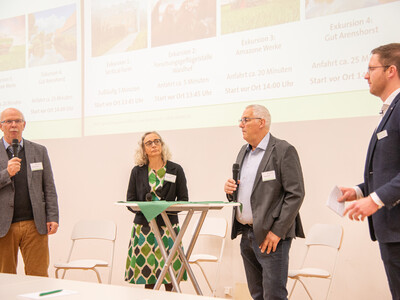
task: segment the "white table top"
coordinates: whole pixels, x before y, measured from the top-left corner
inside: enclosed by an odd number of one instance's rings
[[[150,300],[154,299],[173,300],[210,300],[219,298],[206,297],[188,294],[181,294],[170,292],[150,290],[146,290],[141,286],[136,286],[132,284],[131,286],[122,286],[103,284],[88,282],[51,278],[0,273],[0,299],[5,300],[11,300],[16,299],[21,300],[28,299],[19,295],[29,293],[42,292],[60,289],[74,291],[78,293],[62,296],[61,295],[52,297],[51,299],[58,300],[110,300],[114,299],[121,300]],[[49,299],[49,296],[44,296],[40,299]]]

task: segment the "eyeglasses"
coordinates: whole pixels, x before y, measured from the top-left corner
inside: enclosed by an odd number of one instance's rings
[[[7,120],[1,121],[1,124],[11,125],[14,121],[17,125],[22,123],[25,121],[22,119],[17,119],[15,120]]]
[[[390,67],[390,65],[385,65],[387,66],[369,66],[368,69],[367,73],[370,74],[370,72],[374,70],[375,69],[380,68],[384,68],[386,69]],[[384,71],[386,71],[385,69]]]
[[[152,141],[146,141],[148,142],[144,143],[145,146],[150,147],[153,145],[153,142],[155,146],[157,146],[161,144],[161,140],[160,139],[156,139]]]
[[[263,119],[259,117],[245,117],[243,118],[238,120],[239,123],[246,124],[251,120],[256,119],[261,119],[259,120]]]

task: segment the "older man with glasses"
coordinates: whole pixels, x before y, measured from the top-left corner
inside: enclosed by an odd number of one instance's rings
[[[45,147],[22,138],[22,134],[26,124],[23,114],[15,108],[7,108],[1,114],[0,127],[4,134],[0,148],[0,272],[16,274],[17,266],[18,251],[20,248],[25,266],[25,275],[48,276],[49,258],[48,235],[56,233],[58,228],[59,217],[57,197],[50,161]]]
[[[293,237],[304,237],[299,211],[305,195],[302,171],[298,155],[296,149],[287,142],[274,137],[269,132],[271,120],[269,112],[263,105],[250,105],[245,110],[239,123],[244,138],[248,143],[243,146],[238,155],[236,161],[240,168],[239,179],[236,183],[231,177],[225,184],[224,190],[230,201],[234,192],[237,193],[238,202],[242,203],[242,210],[235,209],[233,214],[232,239],[236,238],[237,234],[242,234],[240,246],[248,284],[251,295],[255,300],[278,299],[287,299],[287,291],[286,287],[288,271],[289,253]]]

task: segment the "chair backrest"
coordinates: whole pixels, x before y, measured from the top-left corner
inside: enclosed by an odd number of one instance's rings
[[[71,236],[72,243],[68,257],[67,262],[71,261],[72,254],[74,251],[75,242],[79,240],[91,239],[95,239],[104,240],[112,242],[112,247],[108,261],[109,274],[108,275],[108,283],[111,283],[111,279],[114,259],[115,244],[117,229],[116,225],[114,222],[106,220],[81,220],[76,223],[73,228]]]
[[[114,222],[105,220],[82,220],[78,222],[74,226],[71,237],[72,240],[87,239],[101,239],[113,241],[116,239],[116,225]]]
[[[341,246],[343,238],[343,229],[341,225],[337,224],[314,224],[309,231],[306,237],[305,245],[309,246],[314,245],[319,245],[331,247],[339,250]]]
[[[343,229],[341,225],[337,224],[314,224],[310,229],[307,234],[305,243],[307,247],[300,268],[296,270],[289,270],[289,277],[296,280],[295,281],[289,294],[289,299],[291,299],[292,294],[298,280],[302,284],[310,299],[313,299],[305,284],[299,277],[304,277],[311,278],[309,277],[329,279],[329,283],[325,299],[328,298],[336,267],[336,265],[343,239]],[[318,267],[304,268],[307,260],[307,265],[311,265],[312,260],[314,265],[317,260]],[[316,252],[310,249],[319,250],[324,249],[323,253],[319,251]],[[333,260],[331,260],[331,254],[335,253]],[[311,262],[308,256],[312,258]],[[324,266],[331,266],[328,268]],[[326,249],[327,246],[330,249]]]
[[[217,257],[218,267],[217,272],[217,276],[219,276],[219,265],[222,260],[223,255],[224,251],[226,237],[228,224],[225,218],[224,218],[207,217],[204,222],[202,228],[201,228],[199,236],[210,237],[212,237],[220,239],[221,241],[219,252]]]
[[[227,233],[227,222],[225,218],[221,218],[207,217],[204,222],[202,227],[200,231],[200,235],[206,235],[215,236],[223,238],[225,238],[225,237]]]

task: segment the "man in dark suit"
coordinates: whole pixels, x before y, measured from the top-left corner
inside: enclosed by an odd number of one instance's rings
[[[25,263],[25,271],[26,275],[48,276],[49,257],[48,240],[48,234],[52,234],[57,231],[59,219],[57,196],[50,161],[45,147],[21,138],[26,124],[23,114],[15,108],[7,108],[1,114],[1,120],[0,127],[4,134],[1,140],[0,153],[0,273],[16,273],[18,253],[19,248]],[[11,146],[14,139],[18,139],[18,153],[15,153]]]
[[[373,50],[365,78],[368,82],[371,94],[381,98],[383,104],[381,121],[372,136],[368,149],[364,173],[364,182],[353,188],[342,187],[343,196],[337,200],[339,202],[357,200],[347,207],[345,211],[351,220],[363,220],[368,216],[370,234],[373,241],[378,240],[383,261],[393,299],[400,300],[400,208],[398,204],[400,200],[400,43],[393,43],[378,47]]]
[[[287,299],[287,292],[286,287],[288,271],[289,252],[292,240],[295,236],[304,237],[299,212],[305,194],[302,171],[298,155],[296,149],[287,142],[276,138],[269,133],[271,120],[269,112],[263,105],[250,105],[245,110],[238,126],[242,129],[243,137],[248,143],[241,148],[236,161],[240,167],[240,175],[237,184],[232,178],[227,180],[224,187],[225,192],[231,201],[232,195],[237,189],[238,202],[242,203],[242,210],[235,209],[233,215],[232,240],[239,234],[242,234],[240,246],[249,289],[252,297],[257,300],[265,299]]]

